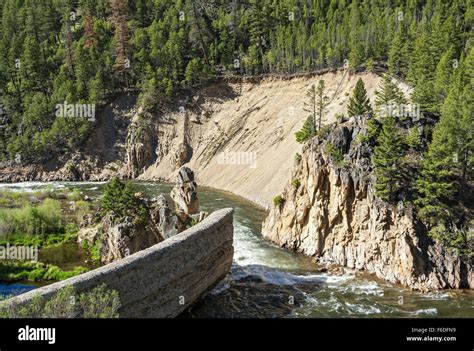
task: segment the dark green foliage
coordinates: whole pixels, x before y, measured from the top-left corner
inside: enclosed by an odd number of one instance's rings
[[[403,93],[392,80],[389,75],[385,75],[381,85],[376,92],[376,98],[375,105],[378,111],[383,108],[392,105],[403,105],[408,103]]]
[[[420,178],[418,182],[421,196],[419,202],[422,207],[421,214],[428,222],[435,222],[440,219],[454,216],[448,202],[453,199],[456,192],[460,192],[474,176],[472,165],[474,150],[474,109],[473,105],[474,101],[473,81],[474,77],[474,49],[471,49],[469,56],[464,61],[449,95],[444,104],[440,121],[436,126],[433,136],[433,140],[426,154]]]
[[[370,118],[367,122],[367,136],[369,140],[375,140],[378,138],[381,128],[381,124],[374,118]]]
[[[417,127],[414,127],[410,128],[405,138],[405,144],[411,148],[415,150],[419,150],[421,147],[420,133]]]
[[[382,124],[382,129],[377,139],[377,145],[374,150],[372,161],[373,161],[376,180],[375,187],[377,196],[386,201],[397,201],[397,195],[403,184],[403,166],[402,164],[403,148],[402,140],[397,129],[394,117],[385,117]]]
[[[344,167],[348,165],[347,164],[342,153],[340,149],[336,147],[332,144],[327,142],[325,150],[327,154],[331,157],[335,164],[340,167]]]
[[[360,77],[357,82],[352,96],[349,101],[348,108],[348,113],[349,117],[362,115],[367,114],[372,112],[372,108],[370,104],[370,99],[368,98],[364,83]]]
[[[463,226],[472,225],[472,183],[474,176],[473,162],[474,156],[474,49],[471,49],[466,57],[461,63],[456,73],[448,95],[441,109],[441,117],[433,133],[433,139],[425,155],[417,184],[418,197],[416,203],[419,209],[419,216],[428,227],[433,236],[449,246],[455,248],[460,252],[465,252],[470,242],[467,236],[469,230],[460,228],[460,219]]]
[[[104,187],[104,195],[101,202],[101,214],[104,215],[111,212],[120,220],[127,216],[130,216],[138,223],[145,221],[146,211],[145,205],[135,196],[132,184],[130,183],[122,183],[116,176]]]
[[[58,0],[36,1],[0,0],[0,100],[4,114],[0,119],[0,160],[20,158],[22,162],[42,162],[81,145],[93,127],[93,122],[78,118],[64,118],[55,116],[55,105],[65,101],[69,103],[97,104],[97,109],[123,88],[140,88],[140,104],[149,109],[171,102],[179,91],[193,88],[226,74],[292,73],[347,65],[352,68],[366,64],[369,68],[378,62],[387,62],[392,73],[409,79],[415,87],[414,98],[424,111],[439,114],[443,99],[447,96],[446,84],[451,74],[449,68],[450,60],[460,60],[462,52],[469,49],[472,27],[472,0],[395,1],[387,2],[367,0],[350,1],[302,0],[241,0],[232,4],[228,1],[181,0],[129,1],[116,0],[80,1]],[[364,107],[353,112],[367,111]]]
[[[273,203],[275,207],[279,207],[283,205],[285,203],[285,199],[281,196],[283,195],[278,195],[273,198]]]
[[[306,120],[302,128],[302,129],[295,133],[296,139],[297,142],[302,143],[314,136],[315,134],[314,119],[310,115]]]

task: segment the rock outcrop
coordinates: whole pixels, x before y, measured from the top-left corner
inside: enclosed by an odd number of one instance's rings
[[[119,260],[132,254],[152,246],[164,240],[163,235],[154,224],[150,222],[144,223],[136,223],[133,218],[127,217],[119,221],[115,220],[112,215],[107,215],[101,222],[99,233],[103,234],[98,238],[101,240],[100,251],[100,255],[102,263],[108,263]]]
[[[147,166],[156,159],[155,148],[156,150],[156,141],[153,135],[154,133],[153,129],[150,125],[149,117],[140,109],[135,117],[134,115],[133,121],[129,128],[126,140],[126,172],[128,177],[132,178],[136,178],[145,168]]]
[[[91,245],[99,246],[101,263],[109,263],[123,258],[161,242],[180,233],[191,226],[207,218],[207,213],[199,211],[199,202],[197,196],[197,186],[194,180],[193,172],[188,168],[184,168],[179,171],[177,183],[170,196],[164,194],[152,199],[143,198],[142,194],[135,194],[145,210],[143,217],[138,220],[129,215],[122,218],[116,218],[113,213],[109,213],[104,216],[95,216],[89,215],[85,216],[78,238],[79,244],[87,242]]]
[[[358,117],[330,131],[325,138],[315,138],[306,145],[301,156],[283,193],[280,205],[272,208],[263,225],[263,233],[264,237],[280,246],[315,257],[322,263],[339,265],[370,272],[385,280],[420,290],[454,288],[474,288],[473,267],[444,249],[429,238],[422,227],[416,220],[412,208],[402,203],[394,206],[382,201],[375,196],[371,177],[370,148],[367,144],[358,142],[357,135],[366,133],[367,118]],[[343,158],[331,156],[327,149],[328,142],[342,152]]]
[[[176,211],[179,213],[183,213],[187,215],[196,214],[199,212],[199,201],[197,195],[197,185],[195,181],[194,174],[192,170],[186,167],[182,167],[178,173],[175,187],[172,190],[170,195],[176,205]]]

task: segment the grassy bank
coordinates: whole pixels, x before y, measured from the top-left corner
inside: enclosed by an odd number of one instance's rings
[[[63,245],[76,242],[80,222],[84,214],[92,210],[93,205],[85,200],[80,191],[76,190],[71,191],[67,190],[54,191],[48,189],[37,192],[24,193],[9,191],[0,191],[0,246],[21,246],[36,247],[40,249],[56,248],[60,250]],[[3,260],[0,264],[0,281],[12,282],[17,281],[56,281],[66,279],[84,272],[89,268],[77,266],[64,271],[59,265],[42,262],[8,261]]]
[[[84,267],[75,267],[71,270],[65,271],[55,265],[50,265],[40,262],[9,261],[2,261],[0,264],[0,281],[8,282],[23,281],[25,280],[30,281],[57,281],[64,280],[88,271],[88,269]]]

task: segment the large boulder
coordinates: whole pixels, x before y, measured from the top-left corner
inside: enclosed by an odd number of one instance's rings
[[[102,221],[101,229],[102,233],[100,253],[102,263],[109,263],[123,258],[129,255],[142,250],[163,241],[161,234],[155,227],[146,223],[137,223],[132,217],[126,217],[117,222],[112,215],[107,215]]]
[[[150,207],[151,218],[153,224],[157,229],[160,233],[162,238],[164,240],[173,236],[184,230],[186,227],[186,223],[181,222],[178,216],[176,216],[172,209],[174,205],[169,197],[165,195],[161,195],[156,198],[152,200]]]
[[[182,167],[179,171],[177,176],[176,183],[175,187],[171,190],[171,196],[176,206],[176,212],[181,215],[191,215],[199,213],[199,200],[197,194],[197,184],[196,184],[193,171],[187,167]]]

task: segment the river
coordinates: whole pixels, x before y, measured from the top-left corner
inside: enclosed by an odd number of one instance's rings
[[[209,188],[199,187],[201,210],[209,212],[226,207],[235,208],[234,227],[234,263],[229,275],[204,298],[183,314],[183,317],[205,318],[266,317],[272,318],[283,317],[292,318],[313,317],[474,317],[474,293],[469,291],[416,292],[382,281],[371,275],[348,270],[342,275],[337,276],[319,272],[318,267],[310,258],[275,247],[264,240],[260,234],[261,224],[266,215],[265,211],[246,200],[228,193]],[[56,189],[77,187],[87,195],[94,197],[100,196],[103,183],[70,183],[66,182],[42,183],[29,182],[18,184],[0,184],[0,189],[5,188],[16,191],[36,191],[46,187]],[[142,191],[151,197],[164,192],[169,193],[171,186],[152,182],[134,183],[138,191]],[[0,284],[0,293],[17,294],[34,288],[34,286],[22,284]]]

